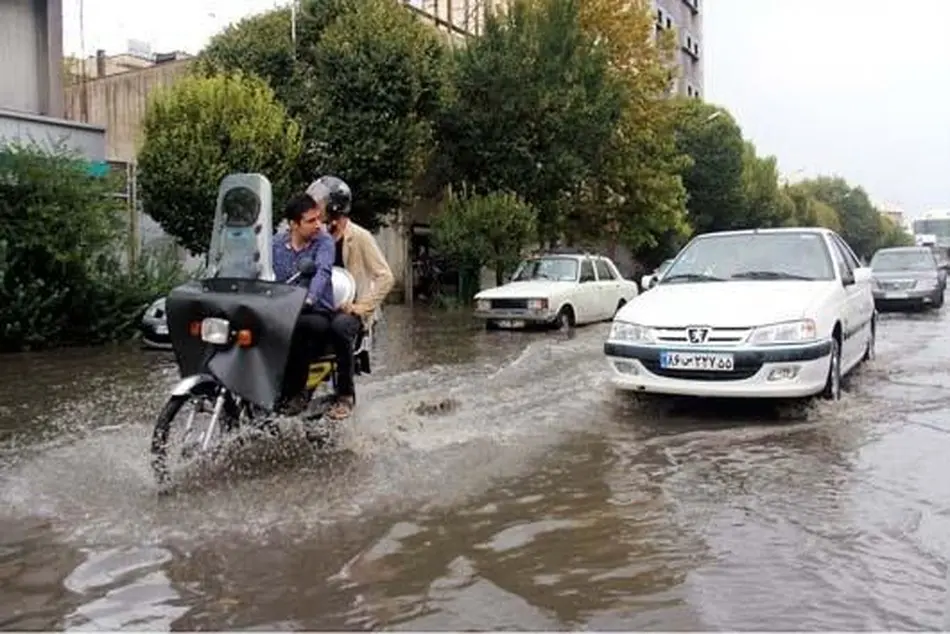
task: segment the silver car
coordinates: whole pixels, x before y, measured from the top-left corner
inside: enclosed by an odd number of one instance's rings
[[[931,249],[927,247],[917,246],[913,247],[897,247],[880,249],[873,256],[870,263],[873,281],[873,294],[876,307],[880,309],[922,308],[927,307],[939,308],[943,304],[946,285],[946,270],[939,266]]]

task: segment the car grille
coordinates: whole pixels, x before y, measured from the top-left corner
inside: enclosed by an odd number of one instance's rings
[[[886,281],[881,281],[877,283],[882,290],[895,290],[893,291],[910,290],[916,286],[916,280],[890,280]]]
[[[710,329],[706,340],[700,345],[707,346],[731,346],[743,343],[751,333],[752,329],[747,327],[723,327]],[[663,343],[689,344],[689,339],[687,335],[687,328],[653,328],[658,342]]]
[[[680,370],[666,369],[661,368],[658,359],[647,361],[641,361],[642,365],[651,373],[661,377],[679,379],[705,381],[727,381],[748,379],[755,375],[762,367],[762,363],[757,361],[745,363],[736,362],[735,369],[730,372]]]
[[[527,309],[527,299],[495,299],[491,301],[491,309]]]

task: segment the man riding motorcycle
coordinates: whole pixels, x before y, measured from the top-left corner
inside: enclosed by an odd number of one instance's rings
[[[306,193],[296,195],[287,203],[284,214],[289,226],[287,231],[275,236],[272,249],[273,256],[272,260],[276,281],[285,282],[297,273],[299,261],[304,258],[313,260],[317,271],[309,281],[306,302],[297,322],[284,376],[282,397],[278,409],[286,415],[296,415],[308,406],[308,395],[305,389],[309,363],[309,351],[313,346],[321,344],[329,332],[331,316],[334,312],[334,300],[332,284],[332,268],[335,257],[335,243],[325,227],[326,213],[326,202],[318,202]]]
[[[355,400],[353,353],[354,342],[361,329],[372,327],[377,311],[394,284],[393,274],[374,236],[367,230],[357,224],[349,217],[352,205],[351,188],[337,176],[325,175],[313,182],[307,189],[307,194],[316,201],[326,203],[327,228],[336,243],[335,265],[345,268],[353,277],[356,283],[356,295],[353,303],[342,306],[332,317],[329,326],[329,337],[337,358],[339,378],[336,401],[327,414],[330,418],[341,419],[351,415]]]

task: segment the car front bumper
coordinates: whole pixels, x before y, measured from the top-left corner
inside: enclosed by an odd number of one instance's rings
[[[150,348],[166,350],[172,348],[171,339],[169,335],[166,321],[153,318],[144,318],[140,324],[140,332],[143,346]]]
[[[876,305],[881,306],[929,305],[934,303],[942,292],[939,288],[932,288],[928,289],[915,289],[907,291],[886,291],[874,289],[872,294]]]
[[[808,344],[755,348],[711,348],[699,350],[682,348],[607,342],[604,348],[608,364],[612,371],[611,381],[618,389],[647,393],[707,397],[748,398],[795,398],[811,396],[821,392],[827,381],[832,341],[826,340]],[[660,367],[660,352],[691,352],[730,353],[734,359],[734,370],[728,372],[685,370],[668,370]]]
[[[474,313],[476,318],[500,322],[504,321],[517,322],[523,322],[527,324],[546,324],[554,322],[557,315],[555,311],[548,309],[530,310],[532,309],[493,309],[485,311],[477,310]]]

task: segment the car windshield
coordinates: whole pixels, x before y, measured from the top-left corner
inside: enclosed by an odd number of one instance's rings
[[[821,234],[813,232],[775,232],[769,233],[714,235],[700,237],[687,246],[663,277],[661,284],[692,282],[739,280],[834,280],[834,270],[826,244]]]
[[[898,251],[878,251],[871,260],[871,269],[877,271],[888,271],[931,270],[935,268],[935,263],[933,257],[929,251],[921,250],[914,250]]]
[[[578,264],[576,258],[559,258],[545,257],[524,260],[519,266],[511,281],[547,280],[562,281],[573,281],[577,280]]]

